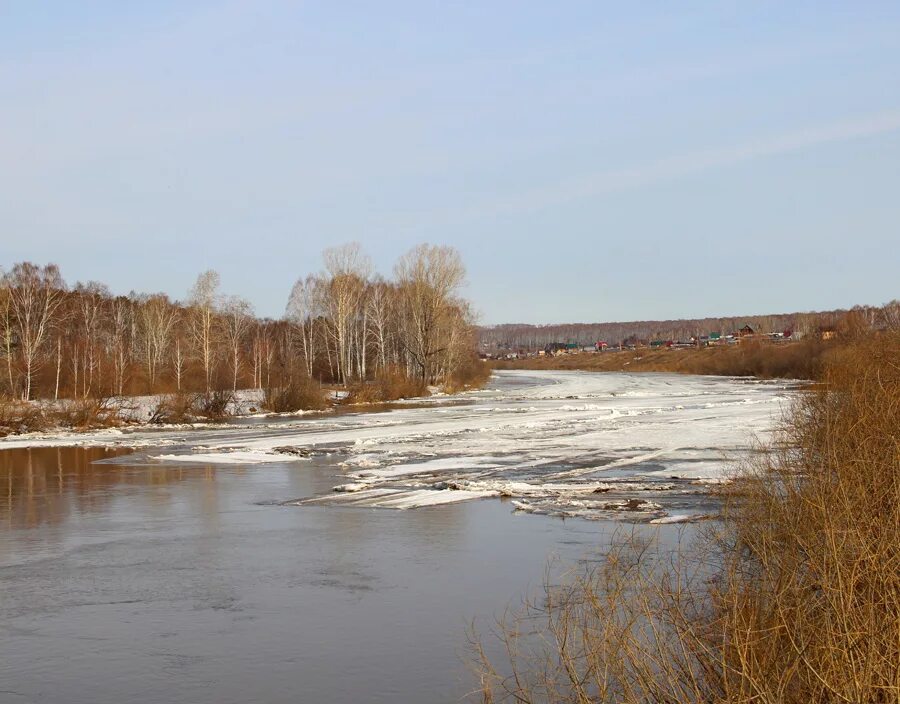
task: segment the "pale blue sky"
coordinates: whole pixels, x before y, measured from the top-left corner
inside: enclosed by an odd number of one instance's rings
[[[218,269],[226,292],[247,296],[262,314],[278,316],[295,277],[320,268],[319,253],[325,247],[358,239],[385,274],[399,254],[420,241],[455,245],[468,265],[468,293],[486,323],[626,320],[817,309],[881,302],[900,296],[900,10],[898,2],[730,2],[689,3],[411,2],[23,2],[0,2],[0,265],[23,259],[58,262],[67,280],[102,279],[117,292],[162,290],[182,298],[199,270]]]

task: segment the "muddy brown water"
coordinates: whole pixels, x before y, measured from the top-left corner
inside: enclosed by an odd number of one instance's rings
[[[474,618],[486,630],[508,605],[516,605],[529,588],[539,586],[551,555],[569,563],[596,554],[614,528],[608,523],[513,515],[507,502],[483,501],[409,511],[283,506],[279,502],[329,491],[338,472],[334,458],[260,466],[151,466],[133,462],[126,452],[77,448],[0,450],[0,701],[72,704],[282,702],[458,702],[474,684],[465,666],[466,626]]]

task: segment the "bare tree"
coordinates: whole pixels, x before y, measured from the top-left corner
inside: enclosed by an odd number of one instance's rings
[[[345,384],[353,375],[354,357],[352,353],[355,338],[358,333],[358,326],[363,324],[361,319],[364,309],[362,303],[367,281],[371,271],[371,262],[363,252],[359,243],[351,243],[340,247],[327,249],[323,254],[327,276],[326,284],[323,289],[323,298],[335,344],[339,378]],[[364,368],[365,364],[357,359],[357,368]]]
[[[147,371],[149,393],[153,393],[161,366],[166,358],[169,342],[178,317],[178,309],[172,305],[164,294],[155,294],[141,298],[137,310],[141,343]]]
[[[219,274],[211,269],[198,276],[197,280],[189,295],[189,303],[191,307],[190,324],[190,332],[196,355],[200,361],[204,371],[206,393],[210,392],[212,384],[212,369],[216,352],[215,345],[215,316],[219,301],[218,289],[220,281]]]
[[[109,320],[111,327],[110,353],[112,358],[113,372],[113,391],[118,395],[122,395],[124,391],[126,375],[132,357],[134,341],[132,333],[132,322],[134,318],[133,303],[131,299],[119,296],[113,299],[110,304]]]
[[[222,306],[223,319],[223,331],[225,340],[228,346],[233,372],[233,391],[237,391],[238,378],[240,367],[240,353],[243,341],[251,326],[253,315],[253,309],[250,303],[236,296],[232,296],[225,300]]]
[[[896,299],[884,305],[881,310],[881,315],[884,325],[888,329],[895,330],[900,329],[900,301]]]
[[[286,309],[287,318],[294,325],[300,336],[306,372],[308,376],[312,378],[315,353],[315,334],[316,322],[321,314],[322,287],[321,280],[311,274],[306,277],[298,279],[292,288]]]
[[[271,369],[277,347],[273,339],[274,333],[274,324],[270,321],[262,321],[257,324],[253,344],[254,366],[255,371],[254,378],[254,387],[259,388],[270,388]]]
[[[13,347],[14,325],[12,310],[12,298],[7,279],[0,269],[0,340],[2,340],[2,352],[4,356],[7,375],[8,391],[11,397],[15,394],[15,388],[13,376]]]
[[[64,283],[57,266],[52,263],[40,268],[29,262],[17,263],[3,278],[7,288],[14,322],[14,329],[23,363],[25,382],[23,397],[30,401],[34,374],[42,363],[41,348],[55,319],[59,307],[63,300]]]
[[[376,364],[378,368],[383,370],[388,364],[388,351],[391,333],[390,329],[392,320],[395,316],[396,310],[396,288],[390,284],[380,279],[372,283],[367,301],[368,334],[374,345]]]
[[[187,346],[184,341],[184,328],[181,317],[175,327],[173,334],[174,341],[172,345],[172,367],[175,378],[177,391],[181,393],[187,364]]]
[[[395,275],[398,281],[401,316],[400,332],[404,348],[414,364],[423,383],[430,383],[434,375],[433,367],[436,356],[445,351],[449,344],[451,316],[456,297],[465,277],[465,270],[458,252],[451,247],[423,244],[414,248],[400,259],[395,267]]]
[[[450,307],[447,314],[447,348],[442,360],[443,364],[439,375],[447,378],[459,367],[475,347],[473,314],[467,301],[457,301],[455,305]]]
[[[262,385],[261,379],[262,377],[264,343],[263,338],[264,324],[259,321],[255,321],[253,332],[252,331],[253,340],[251,348],[251,356],[253,364],[253,387],[259,389]]]
[[[83,339],[83,394],[86,398],[91,393],[94,381],[94,373],[96,369],[99,375],[101,362],[97,350],[100,332],[106,312],[106,302],[112,297],[108,287],[98,282],[91,281],[85,284],[77,283],[74,291],[76,295],[78,323]]]

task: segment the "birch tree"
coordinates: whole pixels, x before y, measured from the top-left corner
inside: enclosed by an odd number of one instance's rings
[[[172,305],[164,294],[154,294],[143,298],[140,302],[137,311],[144,359],[146,366],[149,392],[153,393],[158,377],[160,369],[167,356],[168,347],[178,316],[178,309]]]
[[[6,278],[0,270],[0,343],[2,343],[2,351],[7,380],[9,394],[13,397],[15,387],[13,375],[13,354],[12,349],[13,345],[14,327],[12,312],[12,298]]]
[[[200,362],[204,371],[206,393],[211,392],[212,380],[212,371],[215,353],[215,317],[219,299],[218,289],[220,282],[219,274],[211,269],[198,276],[197,280],[189,295],[189,302],[191,309],[189,329],[196,356]]]
[[[249,302],[236,296],[232,296],[225,300],[222,306],[223,324],[223,335],[228,347],[232,369],[233,391],[237,391],[237,386],[240,367],[240,355],[242,344],[246,335],[250,329],[253,317],[253,308]]]
[[[361,304],[367,281],[371,271],[371,262],[363,252],[359,243],[351,243],[340,247],[326,249],[323,254],[327,276],[323,292],[323,298],[336,348],[338,376],[341,382],[346,384],[353,374],[354,357],[352,353],[355,333],[359,324],[362,311]],[[364,362],[356,365],[364,367]]]
[[[316,320],[321,316],[321,281],[311,274],[306,277],[298,279],[292,288],[286,308],[286,315],[288,319],[299,333],[307,376],[312,377],[315,355],[315,336]]]
[[[274,334],[272,321],[258,321],[255,329],[253,346],[254,366],[254,387],[259,388],[270,388],[271,368],[275,356],[276,346],[273,339]]]
[[[77,305],[76,310],[80,331],[83,337],[83,357],[82,361],[83,383],[83,394],[86,398],[93,390],[95,369],[99,373],[100,358],[98,352],[99,338],[106,312],[105,308],[106,302],[112,297],[108,287],[98,282],[92,281],[85,284],[78,283],[75,288]]]
[[[176,325],[173,335],[172,352],[172,367],[176,383],[176,390],[180,393],[182,390],[187,362],[187,346],[184,339],[184,328],[181,317]]]
[[[882,306],[881,312],[883,323],[886,328],[892,330],[896,330],[900,329],[900,300],[894,300]]]
[[[131,333],[133,317],[133,302],[128,298],[119,295],[110,302],[109,321],[111,328],[110,353],[112,358],[113,372],[113,387],[114,393],[121,396],[124,392],[127,371],[132,358],[134,341]]]
[[[24,369],[25,384],[22,398],[27,401],[31,399],[33,377],[43,362],[42,347],[56,318],[60,306],[63,301],[64,283],[57,266],[51,263],[40,268],[29,262],[17,263],[3,278],[10,298],[9,304],[14,323],[13,327]]]
[[[377,370],[384,370],[388,364],[388,359],[391,331],[391,323],[396,313],[395,299],[397,294],[394,286],[380,279],[371,285],[367,301],[368,334],[374,345]]]
[[[395,274],[399,288],[399,302],[401,311],[400,332],[404,349],[411,359],[423,383],[430,383],[434,377],[434,364],[436,357],[448,348],[451,315],[459,290],[465,278],[465,270],[458,252],[451,247],[423,244],[414,248],[400,259],[395,266]]]

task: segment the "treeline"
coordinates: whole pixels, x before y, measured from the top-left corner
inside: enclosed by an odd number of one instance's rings
[[[900,319],[900,302],[894,301],[884,306],[856,306],[850,311],[842,310],[675,320],[537,325],[521,324],[505,324],[479,328],[479,340],[486,347],[492,349],[528,350],[541,349],[552,342],[573,342],[589,346],[603,340],[612,346],[624,343],[654,340],[688,340],[692,337],[717,332],[725,335],[748,325],[762,333],[792,331],[797,338],[812,335],[823,329],[833,329],[852,312],[877,328],[885,318]]]
[[[668,372],[689,374],[729,376],[751,376],[759,378],[816,379],[820,376],[824,361],[834,349],[846,343],[846,337],[840,336],[827,341],[811,335],[797,344],[769,344],[760,340],[752,340],[733,345],[680,349],[643,349],[639,351],[616,351],[599,354],[575,354],[535,356],[512,360],[498,360],[490,362],[492,369],[573,370],[603,372]]]
[[[284,390],[316,383],[358,388],[389,377],[409,389],[423,391],[427,385],[466,386],[484,374],[475,357],[473,320],[468,303],[459,294],[466,273],[458,253],[450,247],[419,245],[398,260],[391,280],[377,275],[358,243],[325,250],[323,272],[301,278],[293,287],[282,320],[257,318],[249,301],[221,294],[219,275],[213,271],[202,272],[184,301],[172,301],[165,293],[113,295],[105,285],[94,281],[68,286],[55,264],[17,263],[0,278],[0,396],[13,399],[84,398],[183,392],[206,393],[243,388],[265,388],[269,396],[284,398]]]
[[[858,306],[835,315],[833,324],[825,326],[829,335],[814,334],[820,330],[801,336],[796,344],[772,344],[764,337],[745,337],[737,344],[681,348],[668,348],[608,351],[602,354],[575,354],[532,356],[516,359],[503,359],[490,362],[493,369],[538,369],[628,372],[642,371],[731,376],[751,376],[762,378],[819,379],[825,368],[828,357],[836,350],[866,338],[876,338],[880,335],[900,331],[900,301],[895,300],[880,307]]]

